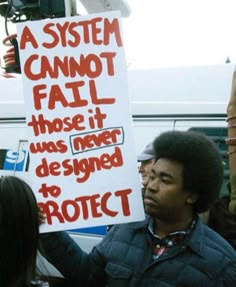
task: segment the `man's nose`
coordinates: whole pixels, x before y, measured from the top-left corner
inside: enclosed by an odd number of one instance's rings
[[[139,174],[140,173],[144,171],[143,166],[141,163],[138,167]]]
[[[149,180],[148,178],[147,182],[146,187],[147,190],[153,193],[154,193],[158,192],[159,188],[159,183],[157,179],[155,181],[155,185],[153,181],[154,180]]]
[[[142,177],[142,185],[145,187],[147,187],[149,178],[147,177],[149,176],[144,176],[146,177]]]

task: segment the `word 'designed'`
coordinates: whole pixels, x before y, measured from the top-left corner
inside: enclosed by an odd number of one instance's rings
[[[81,158],[67,159],[63,159],[62,162],[56,161],[49,162],[46,158],[42,158],[41,163],[37,166],[35,171],[37,176],[40,178],[51,176],[57,176],[55,177],[64,176],[76,175],[76,183],[81,183],[86,182],[89,178],[91,174],[101,170],[108,170],[117,167],[121,167],[123,164],[123,159],[121,151],[119,147],[115,147],[114,152],[110,153],[103,153],[99,156],[92,156],[87,158],[85,157]]]

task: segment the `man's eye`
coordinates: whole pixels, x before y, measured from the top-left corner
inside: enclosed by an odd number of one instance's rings
[[[167,178],[161,178],[161,180],[162,182],[167,184],[168,182],[169,184],[169,179]]]
[[[149,178],[150,180],[154,180],[156,178],[152,175],[150,175]]]

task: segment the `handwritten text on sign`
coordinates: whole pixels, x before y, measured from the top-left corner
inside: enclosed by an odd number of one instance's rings
[[[33,187],[36,193],[39,204],[47,215],[47,224],[46,231],[133,221],[143,219],[143,209],[135,155],[133,151],[132,123],[129,106],[125,59],[124,54],[119,13],[113,12],[98,15],[45,20],[18,24],[19,45],[29,134],[31,162],[30,167],[33,178]]]

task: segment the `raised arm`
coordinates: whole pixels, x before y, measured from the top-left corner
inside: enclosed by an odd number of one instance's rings
[[[53,265],[58,269],[65,278],[68,283],[68,286],[74,286],[93,287],[97,286],[102,287],[106,287],[106,279],[104,270],[106,263],[101,253],[97,251],[96,247],[94,247],[92,252],[88,254],[81,249],[72,239],[65,231],[63,232],[54,232],[40,235],[40,250],[43,256]]]

